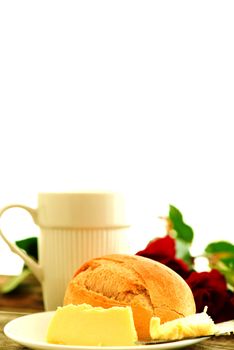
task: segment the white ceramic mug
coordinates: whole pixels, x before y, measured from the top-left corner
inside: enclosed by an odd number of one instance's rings
[[[14,253],[18,254],[25,262],[40,282],[42,286],[44,305],[46,310],[54,310],[57,306],[62,305],[65,290],[76,269],[84,262],[92,258],[113,253],[129,253],[129,225],[126,218],[125,198],[119,193],[39,193],[38,198],[38,208],[34,209],[24,205],[18,204],[8,205],[0,210],[0,217],[6,210],[16,207],[24,209],[30,213],[35,223],[40,227],[39,244],[39,260],[38,264],[13,243],[8,240],[5,234],[0,230],[0,235],[8,245]]]

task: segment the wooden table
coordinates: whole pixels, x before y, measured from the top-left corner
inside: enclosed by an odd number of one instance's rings
[[[0,295],[0,350],[26,350],[27,348],[16,343],[6,337],[3,332],[4,325],[10,321],[27,313],[30,313],[43,311],[43,306],[41,288],[37,281],[31,276],[19,287],[19,288],[12,293],[8,295]],[[234,335],[231,336],[222,336],[214,338],[209,339],[195,345],[188,347],[183,349],[196,350],[234,350]],[[0,277],[0,284],[6,277]]]
[[[3,329],[6,323],[18,317],[22,316],[26,314],[44,311],[44,308],[42,298],[42,292],[41,287],[38,281],[31,275],[15,290],[16,291],[4,295],[0,294],[0,350],[8,350],[27,349],[27,348],[18,344],[7,338],[3,332]],[[7,276],[0,276],[0,286],[6,279],[10,278]]]
[[[43,311],[44,309],[42,298],[42,292],[41,287],[39,283],[33,275],[30,275],[16,290],[8,294],[0,294],[0,310],[3,311],[21,312],[26,313]],[[9,278],[11,278],[7,276],[0,276],[0,285]]]

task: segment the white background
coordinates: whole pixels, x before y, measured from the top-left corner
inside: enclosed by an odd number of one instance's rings
[[[133,223],[136,227],[136,243],[143,248],[147,240],[158,235],[157,217],[166,213],[170,202],[182,211],[185,221],[194,228],[196,249],[201,251],[207,242],[218,239],[227,239],[233,242],[233,213],[234,181],[233,158],[234,143],[233,132],[234,98],[234,1],[48,1],[0,1],[0,206],[14,202],[19,202],[35,206],[37,193],[41,191],[64,191],[93,189],[122,191],[132,200]],[[11,220],[12,227],[11,239],[19,239],[30,234],[33,229],[30,219],[18,216]],[[18,265],[0,240],[0,273],[14,273]]]

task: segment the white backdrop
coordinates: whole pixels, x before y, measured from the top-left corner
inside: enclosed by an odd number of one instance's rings
[[[94,189],[123,191],[132,202],[133,222],[136,229],[136,249],[160,232],[157,217],[166,213],[169,203],[178,207],[184,215],[184,220],[194,228],[196,249],[200,251],[209,240],[226,239],[233,241],[233,208],[234,186],[233,154],[234,144],[233,132],[234,60],[234,6],[232,1],[124,1],[1,1],[0,6],[0,165],[0,206],[14,201],[36,206],[36,196],[39,191],[57,191]],[[0,272],[13,273],[16,268],[16,262],[0,241]],[[31,233],[31,220],[18,217],[14,222],[13,239],[18,239]]]

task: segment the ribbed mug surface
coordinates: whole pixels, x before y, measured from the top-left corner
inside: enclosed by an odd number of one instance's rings
[[[93,258],[107,254],[118,253],[124,254],[129,252],[128,245],[128,231],[125,227],[120,229],[85,229],[69,230],[65,229],[61,230],[57,229],[45,229],[41,230],[41,234],[39,242],[40,247],[39,252],[39,261],[44,275],[42,285],[45,310],[53,310],[62,305],[66,288],[77,268],[86,261]]]

